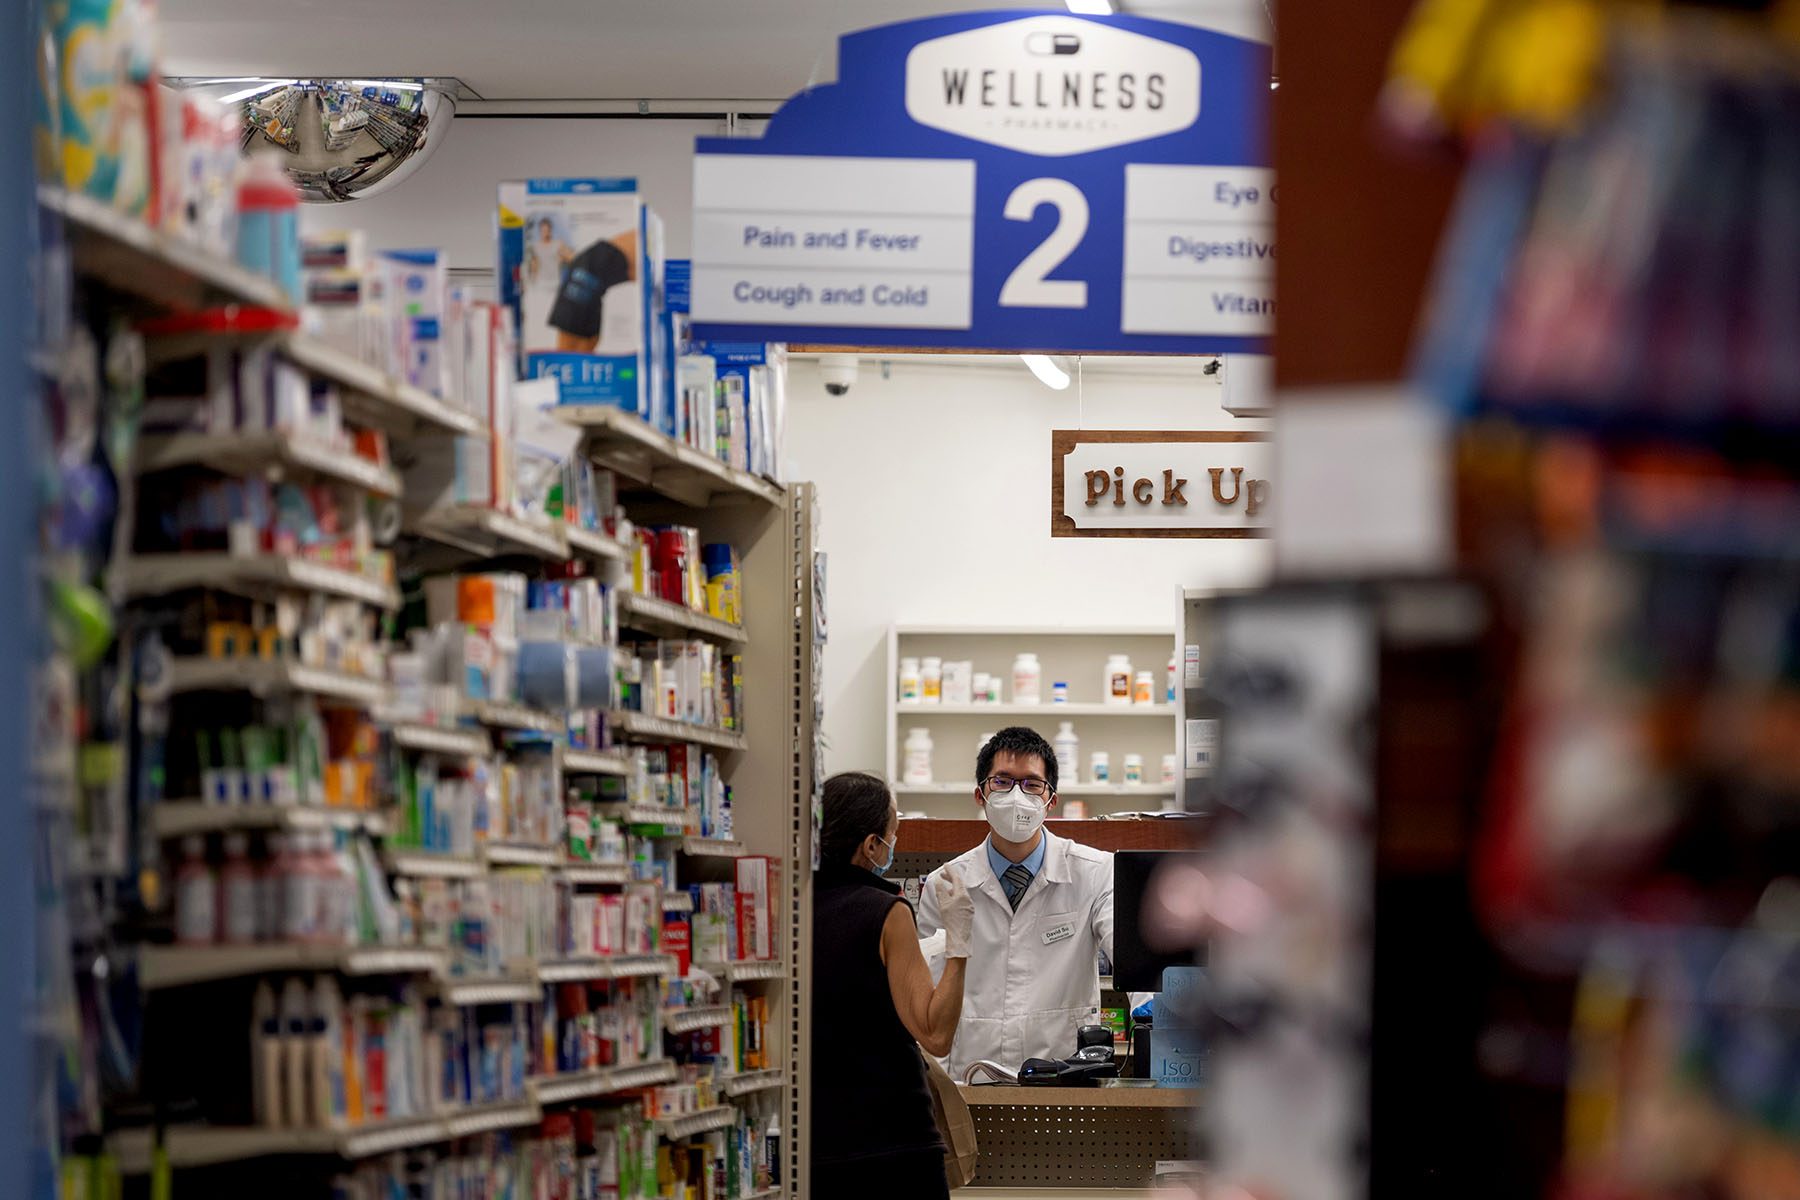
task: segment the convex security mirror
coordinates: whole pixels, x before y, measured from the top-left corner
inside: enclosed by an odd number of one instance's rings
[[[183,85],[215,96],[222,103],[241,108],[245,152],[275,156],[309,202],[336,202],[376,195],[397,185],[418,169],[442,139],[455,112],[456,79],[313,79],[291,80],[244,78],[224,80],[184,80]]]

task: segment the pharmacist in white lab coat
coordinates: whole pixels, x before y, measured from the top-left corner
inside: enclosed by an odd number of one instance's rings
[[[1100,1001],[1098,955],[1113,956],[1113,855],[1058,836],[1043,828],[1044,817],[1056,801],[1057,764],[1052,747],[1033,729],[1012,726],[997,733],[978,754],[976,798],[991,829],[983,843],[935,871],[924,889],[917,919],[921,937],[929,942],[940,927],[935,900],[936,877],[948,871],[958,874],[975,902],[962,1019],[944,1066],[959,1083],[970,1064],[988,1059],[1016,1072],[1027,1058],[1068,1059],[1076,1050],[1076,1031]]]

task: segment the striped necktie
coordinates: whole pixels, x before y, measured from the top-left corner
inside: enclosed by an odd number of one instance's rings
[[[1015,912],[1034,877],[1032,872],[1022,864],[1015,863],[1009,866],[1003,874],[1001,880],[1012,908]]]

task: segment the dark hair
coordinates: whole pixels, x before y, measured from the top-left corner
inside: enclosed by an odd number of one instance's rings
[[[976,773],[977,785],[986,780],[991,773],[996,755],[1002,751],[1021,756],[1038,756],[1043,763],[1043,774],[1051,789],[1055,791],[1058,781],[1058,763],[1052,746],[1036,731],[1028,727],[1012,726],[1001,730],[986,742],[979,752]]]
[[[820,849],[822,864],[847,866],[864,840],[871,835],[885,839],[890,808],[893,802],[888,786],[879,777],[863,772],[845,772],[829,777],[823,785],[823,815]]]

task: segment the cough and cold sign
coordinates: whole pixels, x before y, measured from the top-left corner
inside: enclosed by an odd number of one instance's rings
[[[1148,19],[1006,12],[928,18],[849,35],[840,41],[839,82],[801,94],[783,106],[760,139],[701,139],[696,159],[692,310],[701,335],[728,339],[1059,352],[1258,353],[1272,329],[1275,186],[1264,152],[1269,66],[1267,47],[1219,33]]]

